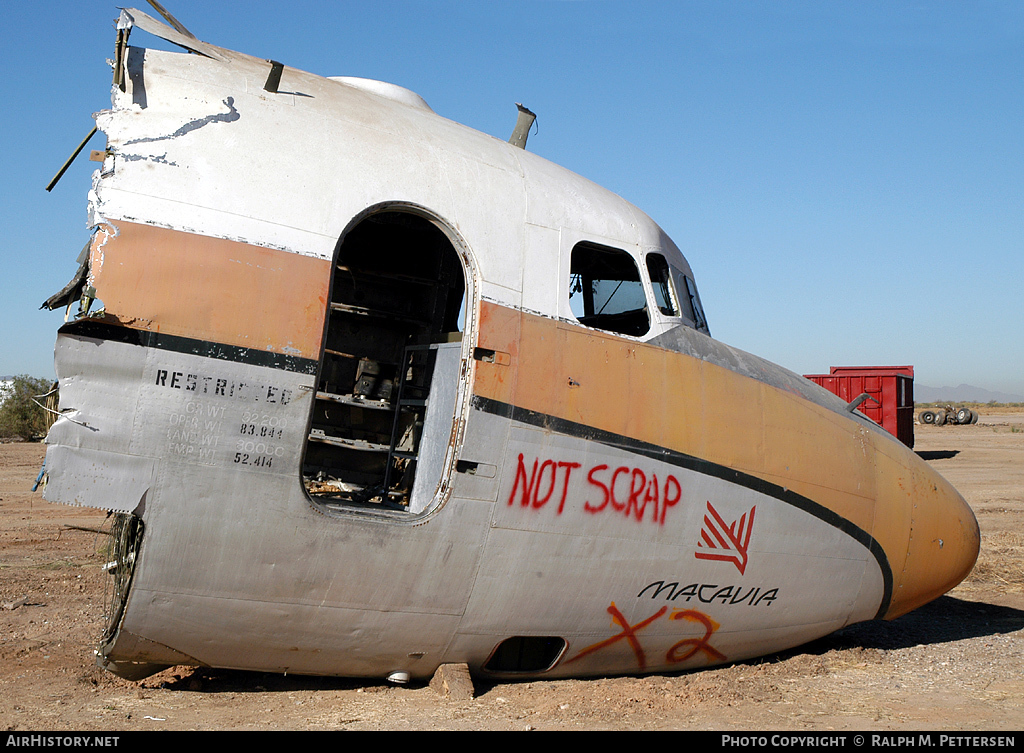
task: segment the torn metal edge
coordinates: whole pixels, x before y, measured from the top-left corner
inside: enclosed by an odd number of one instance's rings
[[[133,27],[138,27],[147,32],[192,52],[223,62],[228,62],[229,58],[223,54],[219,48],[182,33],[135,8],[122,9],[117,24],[117,30],[129,30]]]

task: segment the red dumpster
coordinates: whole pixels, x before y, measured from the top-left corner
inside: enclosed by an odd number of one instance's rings
[[[828,375],[804,375],[809,379],[832,392],[845,401],[852,402],[864,392],[871,397],[860,404],[858,409],[896,437],[910,448],[914,447],[914,429],[913,366],[885,366],[881,367],[831,367]]]

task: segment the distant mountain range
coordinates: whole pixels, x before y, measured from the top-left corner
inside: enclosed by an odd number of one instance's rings
[[[992,391],[966,384],[962,384],[956,387],[931,387],[918,383],[914,383],[914,394],[915,402],[923,403],[940,402],[978,402],[982,403],[995,402],[1001,403],[1024,402],[1024,396]]]

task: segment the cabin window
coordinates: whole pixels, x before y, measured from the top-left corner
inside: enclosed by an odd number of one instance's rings
[[[578,321],[586,326],[632,336],[642,336],[648,332],[650,325],[646,296],[638,267],[633,257],[625,251],[589,243],[579,243],[573,248],[571,257],[569,301],[571,310]]]
[[[647,267],[651,281],[656,303],[663,315],[675,317],[679,316],[679,309],[676,303],[676,295],[673,289],[668,264],[661,254],[651,253],[646,256]]]
[[[428,508],[450,464],[448,441],[456,419],[462,354],[460,322],[465,315],[463,261],[445,233],[432,221],[408,211],[383,211],[363,219],[345,235],[335,259],[324,346],[302,466],[302,481],[309,497],[326,509],[361,507],[420,513]]]

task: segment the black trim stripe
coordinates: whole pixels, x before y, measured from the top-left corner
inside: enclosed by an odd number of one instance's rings
[[[519,407],[474,394],[471,405],[478,410],[529,425],[623,450],[726,481],[774,498],[808,513],[848,535],[864,546],[875,557],[883,577],[883,597],[874,619],[880,619],[888,609],[892,598],[893,575],[884,550],[870,534],[835,512],[795,492],[757,477],[717,463],[586,425]]]
[[[221,360],[273,368],[296,373],[313,375],[317,373],[318,361],[286,354],[269,352],[255,348],[248,348],[143,330],[87,319],[83,319],[64,325],[58,330],[58,334],[113,341]]]

